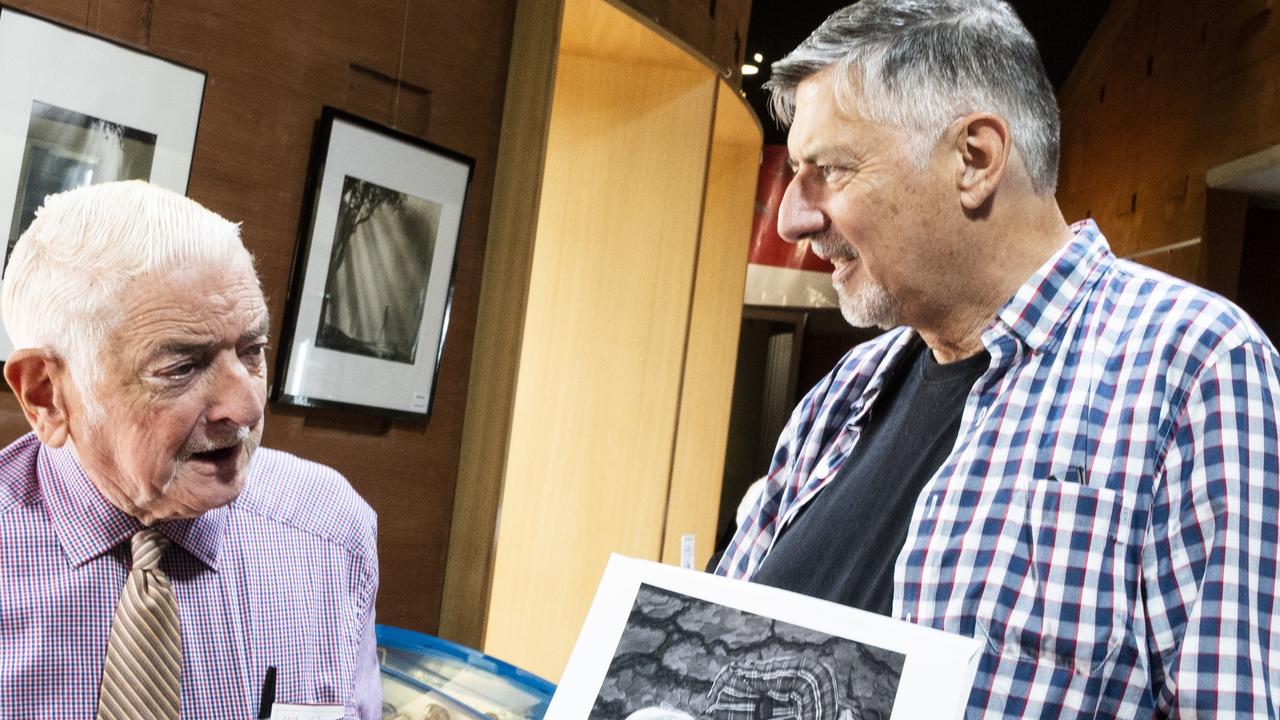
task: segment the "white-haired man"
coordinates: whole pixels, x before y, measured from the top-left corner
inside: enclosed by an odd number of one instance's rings
[[[0,716],[16,718],[257,718],[261,690],[271,667],[278,703],[331,705],[343,717],[378,718],[382,709],[372,624],[378,576],[374,514],[337,472],[280,452],[259,449],[267,386],[267,310],[250,255],[240,241],[238,227],[181,195],[136,181],[87,187],[51,196],[14,248],[4,278],[2,317],[15,349],[3,372],[34,432],[0,452]]]
[[[804,398],[779,442],[765,491],[717,569],[981,639],[984,647],[968,708],[971,717],[1275,717],[1280,704],[1280,624],[1276,612],[1280,525],[1279,358],[1273,345],[1242,311],[1211,293],[1115,257],[1092,221],[1067,225],[1054,199],[1060,121],[1033,39],[1002,0],[864,0],[834,14],[790,55],[774,65],[769,85],[778,117],[790,125],[788,149],[795,172],[779,211],[779,233],[830,259],[843,313],[852,324],[897,328],[853,350]]]

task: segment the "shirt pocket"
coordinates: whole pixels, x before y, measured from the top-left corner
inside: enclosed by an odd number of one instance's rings
[[[1071,481],[1018,479],[1015,483],[1009,514],[1017,535],[1007,556],[1008,565],[991,620],[988,641],[999,655],[1021,657],[1090,676],[1095,675],[1112,659],[1124,639],[1129,615],[1124,575],[1124,514],[1119,492]]]

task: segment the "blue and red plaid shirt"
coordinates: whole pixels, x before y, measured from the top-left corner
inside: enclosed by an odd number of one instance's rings
[[[1273,345],[1242,311],[1212,293],[1115,257],[1092,221],[1074,225],[1075,237],[1019,289],[981,336],[992,362],[969,394],[954,449],[920,494],[895,570],[895,616],[985,641],[968,715],[997,718],[1172,717],[1276,717],[1280,709],[1280,609],[1277,605],[1280,520],[1279,358]],[[728,549],[716,572],[745,579],[757,571],[781,529],[826,486],[856,446],[864,419],[913,332],[901,327],[854,349],[799,404],[776,450],[764,493]]]
[[[337,472],[280,452],[260,448],[254,456],[242,495],[232,503],[194,519],[162,522],[156,526],[173,541],[161,564],[171,581],[179,609],[183,647],[181,713],[184,718],[243,720],[257,716],[259,694],[268,665],[278,668],[276,700],[283,703],[345,704],[347,717],[381,718],[381,695],[373,622],[378,575],[374,513]],[[0,718],[95,719],[104,657],[110,627],[128,569],[129,539],[141,525],[111,505],[94,488],[68,449],[49,449],[29,434],[0,452]]]

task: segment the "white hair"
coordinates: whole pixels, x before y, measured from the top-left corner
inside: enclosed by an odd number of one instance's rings
[[[772,66],[771,78],[764,86],[771,94],[771,112],[785,126],[794,118],[796,88],[802,81],[831,67],[834,93],[841,108],[848,112],[855,98],[861,98],[858,110],[861,117],[913,131],[913,152],[920,165],[943,130],[956,118],[972,112],[992,112],[1005,120],[1037,194],[1052,194],[1056,188],[1059,156],[1060,118],[1053,90],[1045,72],[1035,41],[1015,13],[1004,0],[862,0],[832,14],[801,45]]]
[[[88,186],[48,196],[33,221],[14,246],[4,273],[0,309],[7,334],[17,349],[32,348],[54,353],[63,359],[88,407],[90,419],[101,414],[92,390],[101,378],[100,359],[112,331],[123,318],[118,303],[122,289],[129,281],[191,266],[225,264],[241,258],[252,264],[252,258],[241,242],[238,226],[182,195],[136,179]]]

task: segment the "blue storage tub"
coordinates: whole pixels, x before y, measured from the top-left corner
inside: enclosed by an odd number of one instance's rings
[[[555,685],[531,673],[475,650],[433,636],[385,625],[376,625],[376,634],[384,697],[383,720],[541,720],[555,690]]]

